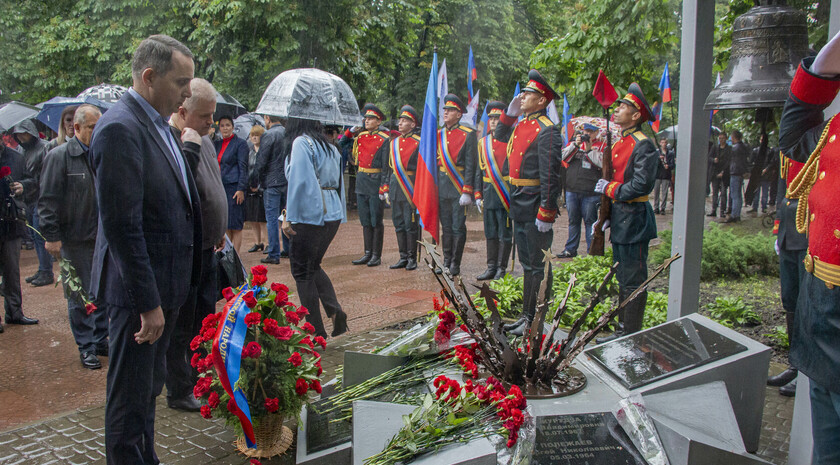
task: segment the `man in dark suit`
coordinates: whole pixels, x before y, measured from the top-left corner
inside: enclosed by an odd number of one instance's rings
[[[165,357],[179,308],[185,301],[191,284],[200,266],[201,223],[199,197],[188,165],[182,154],[181,143],[173,135],[163,116],[172,114],[191,93],[190,85],[194,72],[192,54],[188,48],[173,38],[155,34],[140,43],[132,60],[133,87],[97,122],[90,149],[99,209],[99,222],[91,280],[91,292],[109,317],[110,355],[106,394],[105,433],[106,459],[109,464],[159,464],[154,448],[155,399],[160,393],[166,377]],[[187,127],[180,137],[185,142],[201,143],[198,133]]]

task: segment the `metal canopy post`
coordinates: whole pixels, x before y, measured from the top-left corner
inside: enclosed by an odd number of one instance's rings
[[[707,176],[707,155],[710,132],[710,113],[702,108],[711,90],[712,76],[714,32],[714,2],[703,0],[683,0],[680,70],[679,135],[677,147],[677,161],[672,243],[672,254],[678,253],[684,257],[671,266],[669,286],[668,321],[698,311],[702,244],[705,210],[705,187]]]

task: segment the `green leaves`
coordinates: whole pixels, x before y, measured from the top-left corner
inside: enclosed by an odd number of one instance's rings
[[[708,304],[707,309],[713,319],[726,326],[730,327],[760,324],[761,320],[758,314],[753,310],[751,306],[745,303],[741,297],[724,296],[716,298],[715,302]]]

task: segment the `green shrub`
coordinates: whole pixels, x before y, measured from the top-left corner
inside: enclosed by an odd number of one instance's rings
[[[516,318],[521,313],[524,277],[515,277],[509,274],[507,274],[500,279],[494,280],[489,283],[490,288],[498,292],[498,297],[496,306],[502,318]],[[472,297],[474,304],[479,311],[485,318],[489,318],[489,312],[486,305],[485,299],[476,293]]]
[[[761,323],[759,315],[753,311],[751,306],[745,303],[741,297],[734,297],[726,296],[724,297],[717,297],[715,301],[707,305],[707,309],[711,317],[727,327],[741,326]]]
[[[701,280],[707,281],[722,278],[741,278],[756,274],[773,275],[778,274],[778,259],[775,254],[773,244],[774,240],[772,236],[762,233],[746,235],[736,235],[731,228],[721,228],[717,223],[712,223],[709,228],[704,232],[702,254],[701,271]],[[660,233],[661,244],[650,252],[650,263],[657,264],[670,257],[672,233],[669,229]]]
[[[785,349],[789,349],[790,344],[789,341],[789,337],[786,330],[785,326],[776,326],[772,332],[764,335],[774,341],[780,348]]]

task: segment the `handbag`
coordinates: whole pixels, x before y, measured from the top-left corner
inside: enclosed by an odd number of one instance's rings
[[[246,282],[246,271],[232,243],[226,235],[224,248],[216,253],[218,265],[218,273],[219,277],[218,282],[219,286],[218,288],[219,292],[217,297],[221,299],[221,290],[230,287],[235,289]]]

